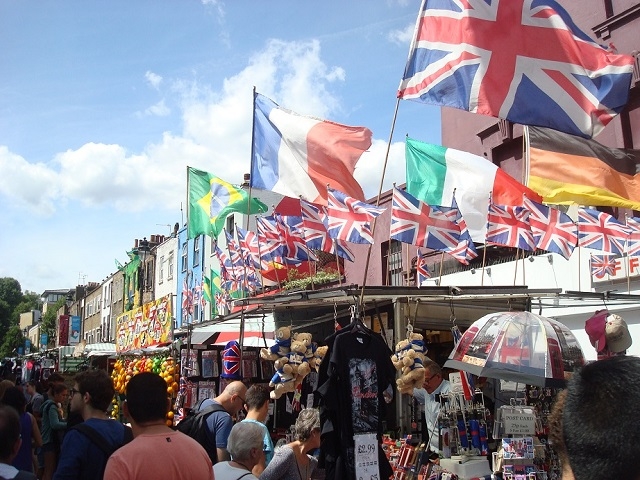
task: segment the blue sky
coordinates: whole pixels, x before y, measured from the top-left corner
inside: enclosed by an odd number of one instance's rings
[[[252,88],[299,114],[311,115],[350,125],[368,126],[374,133],[374,144],[359,162],[355,175],[368,196],[377,195],[396,102],[396,91],[403,72],[420,0],[302,2],[298,1],[135,0],[6,1],[0,2],[0,141],[0,253],[0,275],[19,279],[23,289],[40,293],[46,289],[68,288],[89,281],[100,282],[115,270],[114,258],[124,262],[135,238],[169,233],[172,224],[186,222],[186,165],[208,171],[232,183],[239,183],[250,168]],[[404,182],[404,135],[432,143],[440,143],[440,112],[434,107],[401,100],[395,126],[384,185]]]

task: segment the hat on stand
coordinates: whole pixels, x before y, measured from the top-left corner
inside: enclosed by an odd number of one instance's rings
[[[607,344],[606,329],[607,319],[610,315],[607,309],[599,310],[585,322],[585,330],[589,337],[590,342],[597,352],[601,352],[606,349]]]
[[[626,323],[623,318],[616,314],[610,314],[606,320],[605,332],[606,342],[609,351],[616,353],[621,353],[628,349],[632,343],[632,339]]]

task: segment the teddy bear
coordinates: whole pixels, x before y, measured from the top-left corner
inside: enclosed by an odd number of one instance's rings
[[[426,355],[427,351],[423,338],[422,334],[411,332],[408,336],[407,340],[408,340],[410,344],[410,348],[423,355]]]
[[[313,358],[309,360],[310,365],[317,371],[319,371],[320,366],[328,350],[328,346],[317,346],[314,352]]]
[[[406,353],[411,349],[409,340],[403,339],[397,343],[394,354],[392,355],[391,360],[394,366],[398,371],[402,370],[403,366],[403,358]]]
[[[277,399],[283,394],[287,392],[294,391],[296,386],[296,378],[293,372],[293,367],[290,365],[287,357],[281,357],[275,360],[274,365],[276,372],[269,383],[269,386],[275,389],[270,394],[270,398]]]
[[[275,332],[275,344],[268,348],[262,348],[260,351],[260,356],[262,359],[274,361],[281,357],[285,357],[288,355],[291,342],[291,327],[287,326],[278,328]]]
[[[292,340],[289,354],[287,356],[289,365],[291,365],[293,374],[296,376],[296,381],[301,382],[304,377],[310,372],[310,365],[305,355],[307,349],[307,345],[304,341]]]
[[[312,334],[303,332],[295,332],[292,337],[292,341],[296,341],[303,342],[306,347],[305,355],[307,359],[311,358],[313,356],[312,347]]]

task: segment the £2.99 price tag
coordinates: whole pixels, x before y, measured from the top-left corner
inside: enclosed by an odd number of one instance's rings
[[[354,434],[355,448],[355,467],[356,479],[361,480],[368,480],[379,479],[378,450],[378,442],[375,434]]]

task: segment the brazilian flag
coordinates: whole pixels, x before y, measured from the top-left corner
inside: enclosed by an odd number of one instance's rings
[[[188,167],[188,238],[194,238],[200,235],[206,235],[216,238],[223,229],[225,220],[228,215],[234,212],[247,214],[267,213],[268,207],[258,199],[252,198],[249,202],[249,197],[246,191],[229,183],[210,173]]]

